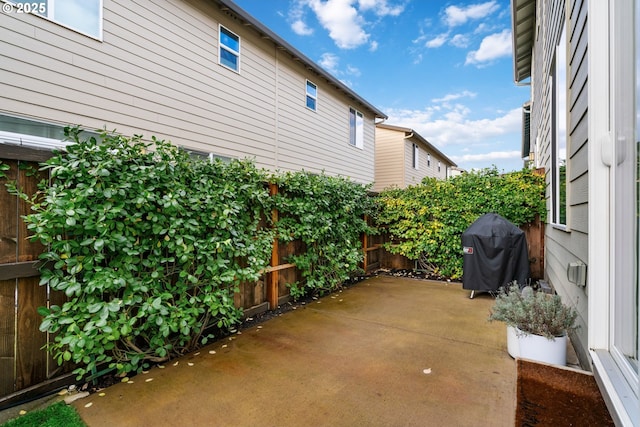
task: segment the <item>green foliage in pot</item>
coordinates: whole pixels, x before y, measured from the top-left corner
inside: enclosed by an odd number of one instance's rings
[[[506,289],[501,289],[490,312],[489,320],[503,321],[509,326],[517,327],[523,334],[533,334],[543,336],[550,340],[564,335],[576,328],[575,323],[577,316],[576,310],[562,303],[560,296],[556,294],[548,294],[541,292],[534,292],[529,286],[521,290],[517,283],[513,283]]]
[[[71,361],[78,364],[77,375],[95,372],[98,365],[105,365],[119,373],[143,370],[151,362],[161,362],[194,349],[211,337],[203,332],[210,326],[224,330],[241,320],[241,311],[234,306],[234,294],[242,281],[256,281],[269,262],[274,234],[272,228],[262,226],[263,213],[270,210],[266,175],[249,162],[235,161],[229,163],[194,160],[185,152],[170,144],[154,138],[152,144],[142,142],[140,137],[129,138],[104,132],[100,141],[80,139],[78,129],[68,129],[68,136],[74,143],[42,165],[51,178],[31,200],[33,213],[25,218],[28,227],[48,249],[42,256],[41,283],[66,294],[69,300],[62,305],[41,308],[41,330],[56,335],[49,349],[58,362]]]
[[[463,271],[463,258],[460,241],[461,235],[477,218],[486,213],[495,212],[518,226],[533,221],[537,215],[544,219],[546,210],[544,197],[545,187],[544,178],[527,169],[501,175],[495,167],[457,176],[445,181],[426,177],[421,184],[402,189],[390,189],[382,192],[377,199],[378,210],[375,223],[387,230],[392,240],[384,246],[391,253],[400,254],[414,260],[420,260],[437,274],[454,279],[461,279]]]

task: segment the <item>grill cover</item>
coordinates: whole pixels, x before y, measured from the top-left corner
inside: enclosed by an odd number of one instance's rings
[[[528,252],[526,238],[524,232],[503,217],[494,213],[490,213],[479,217],[461,236],[464,255],[463,262],[463,289],[483,291],[496,291],[501,287],[515,280],[522,285],[526,284],[530,276]]]

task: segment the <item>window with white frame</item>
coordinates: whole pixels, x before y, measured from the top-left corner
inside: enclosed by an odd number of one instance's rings
[[[566,25],[563,29],[559,43],[556,47],[555,58],[551,79],[549,80],[552,97],[552,124],[553,128],[552,143],[552,160],[551,174],[552,192],[552,210],[551,215],[552,223],[561,226],[566,226],[567,222],[567,163],[566,159],[567,137],[567,119],[566,100],[567,92],[566,75],[567,71],[566,56],[567,47],[566,42]]]
[[[306,107],[316,112],[317,102],[317,86],[313,83],[308,80],[306,82]]]
[[[441,172],[441,161],[438,161],[438,172]]]
[[[102,19],[103,9],[102,0],[41,0],[37,2],[25,0],[11,0],[13,8],[12,12],[21,13],[32,13],[84,34],[102,40]]]
[[[364,147],[364,123],[363,114],[355,109],[350,107],[349,112],[350,138],[349,140],[350,144],[358,148],[363,149]]]
[[[412,144],[412,165],[414,169],[418,170],[419,168],[419,148],[417,144]]]
[[[613,299],[611,348],[610,353],[638,398],[638,389],[640,385],[639,353],[640,349],[638,332],[640,327],[639,310],[640,301],[639,278],[640,213],[639,198],[640,185],[638,174],[640,163],[638,156],[638,146],[640,142],[640,128],[639,107],[640,95],[638,69],[637,61],[640,57],[640,37],[638,25],[640,21],[640,0],[635,0],[635,23],[628,33],[635,33],[635,43],[631,43],[624,37],[620,37],[615,41],[622,53],[614,63],[615,77],[614,119],[616,148],[617,152],[612,167],[615,171],[613,203],[615,230],[615,244],[613,262],[615,271],[612,295]],[[618,25],[624,28],[625,24],[630,25],[634,21],[626,17],[619,17]],[[626,34],[622,31],[615,34]]]
[[[431,165],[431,154],[429,153],[427,153],[427,167],[430,167]]]
[[[219,64],[220,64],[234,71],[239,72],[240,64],[240,37],[221,25],[219,27]]]

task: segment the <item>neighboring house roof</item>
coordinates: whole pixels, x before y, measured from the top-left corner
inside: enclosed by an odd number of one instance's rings
[[[310,70],[314,71],[325,79],[329,83],[338,90],[343,92],[350,98],[358,102],[370,110],[378,118],[385,119],[389,118],[385,114],[360,96],[343,83],[337,79],[299,51],[256,19],[237,5],[232,0],[214,0],[220,7],[223,11],[227,10],[234,14],[243,21],[245,26],[252,26],[260,35],[264,39],[271,39],[278,48],[287,52],[296,60],[302,63]]]
[[[457,167],[457,164],[455,163],[423,137],[413,129],[385,124],[377,124],[376,126],[380,128],[404,132],[406,136],[410,136],[416,139],[424,144],[431,150],[436,154],[444,159],[448,163],[453,167]]]
[[[516,82],[520,82],[527,78],[531,77],[532,55],[533,44],[535,39],[536,21],[536,0],[511,0],[512,14],[512,40],[514,64],[514,78]]]

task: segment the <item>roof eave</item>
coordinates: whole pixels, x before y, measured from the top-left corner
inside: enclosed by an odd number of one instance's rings
[[[532,58],[533,46],[535,38],[536,18],[536,0],[511,0],[512,34],[512,40],[514,71],[514,81],[521,82],[527,78],[531,77]]]

